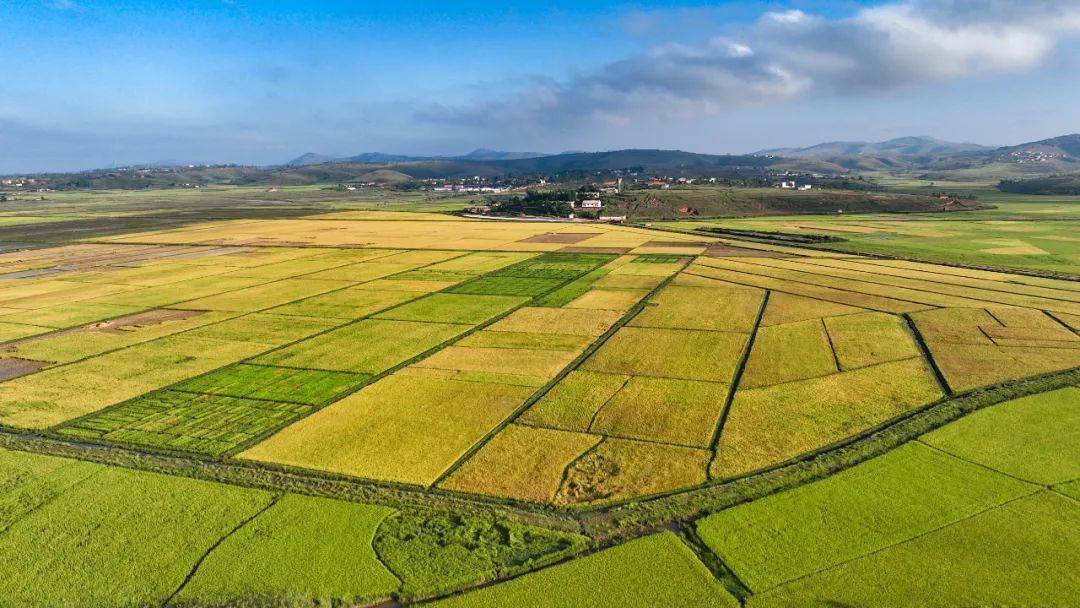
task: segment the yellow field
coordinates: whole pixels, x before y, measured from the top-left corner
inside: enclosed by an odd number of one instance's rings
[[[265,425],[221,456],[293,469],[536,502],[572,505],[612,503],[752,473],[831,447],[949,396],[1080,365],[1080,287],[1073,281],[864,257],[612,225],[484,221],[422,213],[348,211],[295,219],[217,221],[63,246],[0,253],[0,425],[53,433],[94,428],[97,415],[122,428],[131,400],[184,404],[184,413],[167,412],[125,433],[160,432],[184,450],[182,423],[196,445],[201,424],[226,435],[259,407],[209,399],[192,377],[237,378],[230,365],[248,374],[242,382],[280,383],[243,387],[286,409],[299,394],[319,394],[295,417]],[[279,384],[292,378],[336,378],[333,388]]]

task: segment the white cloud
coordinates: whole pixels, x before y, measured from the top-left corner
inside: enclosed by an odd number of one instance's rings
[[[1017,0],[907,0],[860,9],[846,18],[828,19],[798,10],[765,13],[756,22],[736,28],[718,28],[714,36],[702,44],[668,43],[564,81],[548,79],[512,98],[491,100],[465,108],[430,107],[419,115],[430,121],[477,126],[501,126],[512,130],[568,129],[592,122],[629,125],[636,117],[690,116],[719,111],[726,107],[766,103],[813,95],[878,95],[997,72],[1017,72],[1038,67],[1065,41],[1080,37],[1080,0],[1044,0],[1034,3]]]

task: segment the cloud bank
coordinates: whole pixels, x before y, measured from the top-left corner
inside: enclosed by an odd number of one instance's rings
[[[525,133],[529,131],[569,131],[585,125],[626,125],[641,117],[686,118],[713,113],[725,107],[762,104],[814,96],[878,96],[995,73],[1023,72],[1046,63],[1058,47],[1080,37],[1080,3],[1075,0],[911,0],[864,8],[845,18],[830,19],[798,10],[765,13],[748,26],[719,28],[709,40],[693,45],[674,43],[656,46],[643,53],[565,80],[539,79],[517,95],[460,106],[431,105],[418,111],[415,117],[427,123],[468,128],[500,128]]]

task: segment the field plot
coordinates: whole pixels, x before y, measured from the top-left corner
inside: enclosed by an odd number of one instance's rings
[[[736,599],[727,593],[689,548],[670,532],[663,532],[504,583],[436,603],[440,608],[467,607],[531,607],[539,605],[554,607],[644,607],[664,605],[691,607],[734,607],[739,605]]]
[[[924,436],[921,440],[934,447],[1009,475],[1044,485],[1060,484],[1080,477],[1080,389],[1073,387],[1023,398],[982,410]]]
[[[990,308],[948,308],[922,312],[912,316],[930,351],[953,391],[963,391],[1038,374],[1067,369],[1080,365],[1080,335],[1038,310]]]
[[[199,567],[194,576],[173,601],[178,604],[217,605],[242,601],[271,601],[275,598],[291,598],[329,604],[361,602],[387,597],[399,587],[399,581],[378,559],[372,548],[378,525],[393,512],[387,508],[293,495],[287,495],[215,549]]]
[[[553,378],[583,350],[593,335],[599,335],[617,320],[617,312],[526,307],[408,366],[284,430],[244,453],[243,457],[380,480],[430,486],[475,445],[522,405],[535,390]],[[543,279],[565,284],[612,260],[612,256],[543,254],[423,300],[419,300],[379,315],[444,322],[450,320],[480,324],[527,301],[520,297],[474,293],[468,287],[492,279]],[[579,322],[561,325],[530,323],[528,311],[569,312]],[[491,474],[479,473],[458,479],[458,488],[475,481],[490,489],[513,481],[508,479],[488,485]],[[502,465],[494,459],[487,459],[496,469]],[[580,313],[602,313],[586,317]],[[535,457],[547,457],[534,451]]]
[[[98,467],[92,482],[76,485],[13,523],[0,538],[0,569],[7,574],[0,578],[0,595],[6,603],[17,605],[83,606],[160,605],[181,585],[194,564],[222,535],[270,503],[269,494],[173,477]]]
[[[748,606],[828,606],[838,604],[888,606],[935,605],[966,606],[1008,605],[1021,606],[1066,606],[1072,604],[1080,589],[1073,566],[1080,544],[1076,531],[1080,526],[1080,510],[1074,501],[1053,493],[1043,492],[1002,506],[934,532],[751,598]]]
[[[876,459],[807,486],[715,514],[698,522],[697,529],[702,538],[739,576],[752,591],[760,592],[904,541],[1037,490],[1036,486],[1025,484],[914,443],[902,447]]]
[[[272,462],[354,476],[428,486],[462,454],[533,392],[532,388],[504,384],[429,378],[398,373],[385,378],[297,422],[242,453],[241,458]]]

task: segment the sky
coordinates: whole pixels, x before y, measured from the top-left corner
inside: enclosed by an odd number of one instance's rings
[[[568,150],[660,148],[710,153],[737,153],[838,140],[875,141],[916,134],[989,145],[1009,145],[1080,131],[1080,0],[948,0],[684,2],[545,1],[508,2],[191,0],[187,1],[0,0],[0,63],[0,173],[76,170],[152,162],[276,164],[308,152],[342,156],[374,151],[422,155],[460,155],[476,148],[553,153]]]

